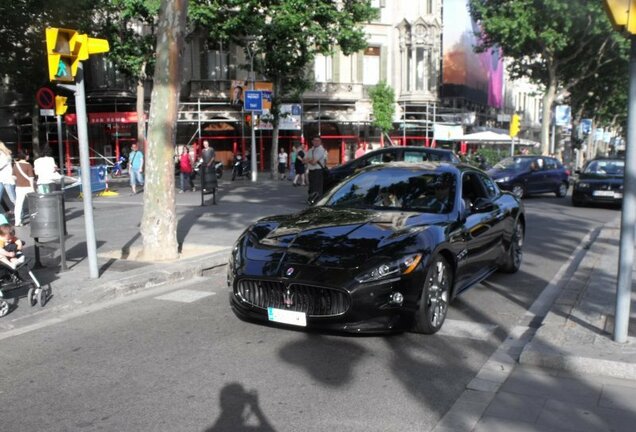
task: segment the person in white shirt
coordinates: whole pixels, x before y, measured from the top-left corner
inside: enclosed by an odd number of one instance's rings
[[[37,191],[40,193],[48,193],[52,191],[52,186],[59,177],[57,170],[57,166],[54,159],[50,156],[51,152],[47,146],[43,152],[42,156],[35,159],[33,168],[36,176],[37,176]]]
[[[6,191],[9,198],[12,204],[15,205],[16,198],[15,191],[15,181],[13,177],[12,154],[11,150],[6,147],[4,143],[0,140],[0,200],[2,199],[3,191]]]
[[[282,145],[279,149],[278,160],[278,166],[279,180],[285,180],[285,175],[288,159],[288,155],[285,151]]]
[[[309,186],[309,197],[308,201],[312,204],[322,196],[324,188],[324,172],[327,168],[327,153],[322,144],[321,138],[317,136],[312,139],[312,148],[308,151],[306,160],[307,162]]]

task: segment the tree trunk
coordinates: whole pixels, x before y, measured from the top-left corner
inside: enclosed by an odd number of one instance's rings
[[[543,97],[542,117],[541,138],[541,150],[543,155],[548,155],[550,150],[550,130],[552,109],[556,94],[557,88],[556,72],[553,67],[549,71],[550,78]]]
[[[174,149],[175,145],[181,72],[181,62],[184,40],[187,6],[187,0],[162,0],[159,17],[156,52],[156,61],[149,119],[149,128],[147,144],[147,152],[144,171],[146,176],[145,183],[143,216],[141,223],[141,231],[143,242],[143,258],[153,260],[169,260],[178,258],[178,247],[176,233],[177,224],[176,215],[174,173]]]
[[[141,76],[137,81],[136,95],[137,101],[136,99],[137,125],[137,142],[142,150],[144,150],[145,136],[145,124],[144,101],[145,95],[144,82],[145,76]],[[145,62],[143,67],[141,68],[145,68]]]
[[[275,92],[272,96],[272,109],[273,117],[272,142],[270,158],[270,171],[272,180],[277,178],[278,158],[279,132],[280,108],[280,104],[282,93],[282,84],[280,79],[275,79],[273,91]]]
[[[272,144],[270,161],[271,165],[271,179],[277,179],[278,157],[279,133],[279,122],[276,120],[274,123],[272,131]]]
[[[39,138],[40,118],[40,107],[36,104],[34,104],[32,114],[32,148],[31,163],[37,157],[41,154],[40,142]]]

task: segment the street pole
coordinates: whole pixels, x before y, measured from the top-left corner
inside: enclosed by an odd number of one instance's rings
[[[60,188],[63,193],[64,190],[64,171],[65,173],[64,166],[63,151],[62,128],[62,118],[61,114],[56,116],[57,128],[58,143],[59,161],[59,168],[61,173],[60,184]]]
[[[75,88],[75,96],[80,162],[83,201],[86,238],[87,253],[89,268],[89,277],[96,280],[99,276],[96,255],[96,243],[94,229],[92,198],[92,193],[90,179],[89,146],[88,143],[87,118],[85,99],[85,91],[83,69],[83,65],[80,61],[77,71],[77,78]]]
[[[257,167],[256,148],[255,127],[256,121],[255,114],[252,110],[251,119],[252,117],[251,128],[251,181],[256,183],[257,179]],[[253,67],[253,60],[254,54],[248,42],[247,47],[248,53],[250,57],[250,90],[254,90],[254,85],[255,79]]]
[[[619,260],[613,341],[624,344],[627,340],[632,286],[632,277],[634,254],[634,229],[636,222],[636,35],[630,35],[629,86],[627,136],[625,162],[624,191],[622,209]]]

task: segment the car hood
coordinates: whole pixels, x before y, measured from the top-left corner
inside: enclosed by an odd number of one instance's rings
[[[429,224],[441,219],[439,215],[427,215],[423,216],[419,213],[377,211],[349,209],[334,209],[326,207],[315,207],[294,215],[273,217],[259,221],[248,230],[245,254],[248,260],[270,261],[282,264],[299,264],[341,268],[354,268],[365,262],[394,254],[404,250],[410,244],[415,244],[413,237],[429,228]]]
[[[618,176],[605,175],[589,173],[581,173],[578,177],[578,181],[595,182],[601,182],[614,183],[612,184],[619,183],[623,183],[624,178],[622,175]]]

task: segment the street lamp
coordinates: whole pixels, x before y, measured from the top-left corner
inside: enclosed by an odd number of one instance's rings
[[[257,179],[257,166],[256,151],[255,128],[256,121],[254,112],[252,112],[251,133],[251,181],[256,183]],[[250,90],[254,90],[255,75],[253,65],[254,67],[254,51],[252,45],[256,39],[252,38],[246,38],[246,50],[248,55],[250,59],[250,70],[248,80],[250,83]]]

